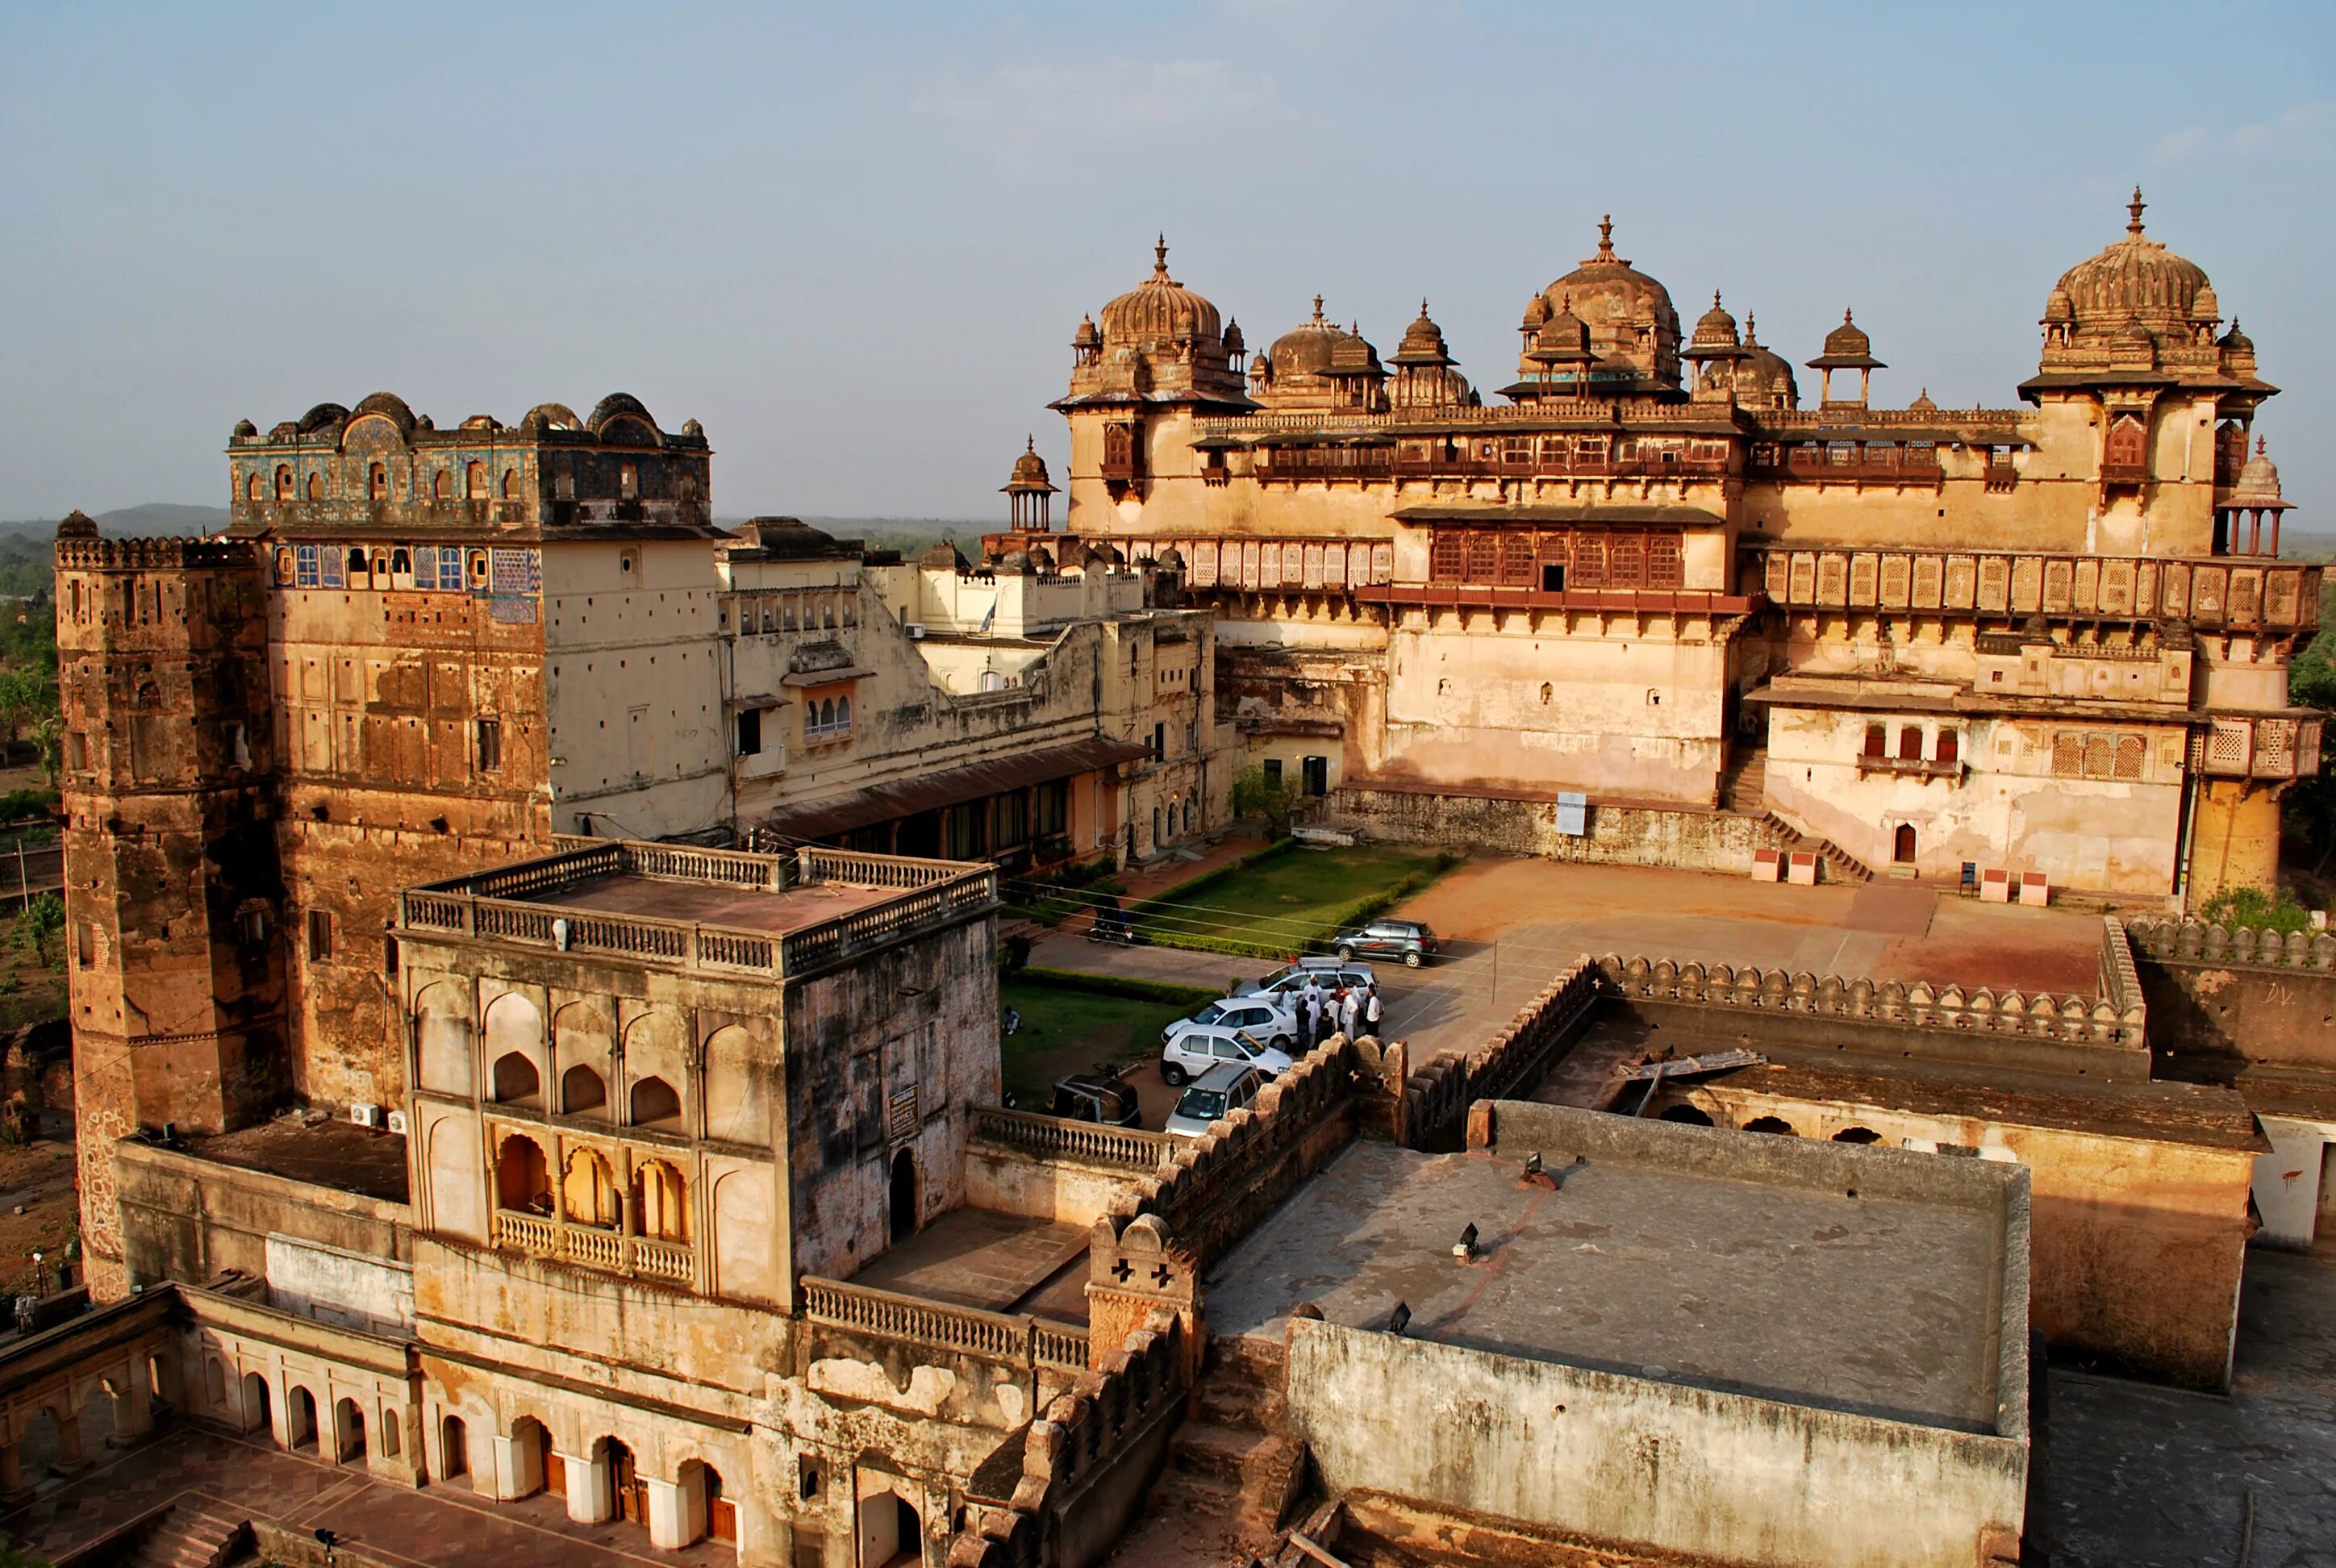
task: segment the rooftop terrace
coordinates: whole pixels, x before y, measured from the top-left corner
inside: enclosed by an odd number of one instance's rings
[[[1555,1188],[1523,1182],[1523,1152],[1431,1156],[1367,1142],[1353,1145],[1225,1260],[1209,1282],[1214,1331],[1279,1338],[1291,1309],[1310,1300],[1333,1324],[1381,1329],[1398,1301],[1411,1308],[1407,1336],[1506,1355],[1967,1431],[1996,1431],[2006,1321],[2024,1322],[2025,1225],[1981,1192],[1935,1187],[1913,1157],[1893,1151],[1705,1146],[1724,1135],[1595,1115],[1610,1143],[1579,1164],[1562,1136],[1541,1140]],[[1502,1104],[1495,1115],[1523,1130],[1532,1117],[1580,1118],[1582,1114]],[[1469,1223],[1477,1227],[1481,1257],[1462,1265],[1451,1251]],[[2021,1301],[2007,1303],[2006,1247],[2017,1247]]]
[[[631,842],[562,839],[560,852],[494,870],[408,889],[402,894],[398,929],[422,935],[446,935],[569,951],[608,953],[659,967],[780,978],[824,969],[860,951],[988,911],[997,901],[996,871],[988,865],[811,849],[779,854],[760,854]]]

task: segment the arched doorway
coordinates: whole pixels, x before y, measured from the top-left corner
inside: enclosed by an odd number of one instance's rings
[[[442,1420],[440,1469],[441,1478],[449,1480],[470,1473],[466,1423],[459,1416],[448,1415]]]
[[[317,1413],[314,1396],[304,1387],[293,1385],[287,1393],[286,1431],[287,1446],[296,1451],[317,1449],[318,1446]]]
[[[1917,836],[1915,827],[1910,823],[1900,823],[1894,832],[1893,859],[1896,863],[1910,864],[1915,862],[1917,855]]]
[[[270,1427],[272,1419],[270,1391],[267,1381],[258,1372],[247,1373],[241,1380],[241,1402],[242,1429],[247,1432],[266,1430]]]
[[[544,1492],[565,1496],[564,1463],[553,1453],[548,1430],[535,1417],[521,1417],[512,1426],[511,1434],[517,1473],[511,1477],[514,1496],[523,1497]]]
[[[921,1519],[915,1506],[895,1491],[886,1490],[861,1496],[858,1504],[859,1568],[891,1568],[895,1565],[914,1564],[921,1561]]]
[[[636,1458],[628,1446],[614,1437],[604,1439],[613,1517],[645,1525],[647,1520],[647,1486],[638,1473]]]
[[[891,1166],[890,1208],[891,1241],[896,1243],[914,1233],[918,1228],[919,1215],[918,1174],[912,1151],[903,1148],[895,1156]]]
[[[364,1413],[353,1398],[344,1398],[336,1402],[334,1412],[335,1458],[340,1463],[361,1462],[366,1456],[365,1426]]]
[[[1750,1120],[1744,1125],[1744,1130],[1748,1132],[1792,1136],[1796,1135],[1795,1128],[1787,1122],[1781,1118],[1770,1115],[1765,1115]]]
[[[1660,1113],[1659,1119],[1669,1123],[1711,1128],[1715,1125],[1710,1115],[1701,1109],[1690,1104],[1681,1104],[1669,1106]]]

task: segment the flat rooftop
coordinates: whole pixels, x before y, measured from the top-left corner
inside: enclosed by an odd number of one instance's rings
[[[185,1139],[185,1151],[200,1158],[401,1204],[410,1202],[404,1135],[365,1128],[344,1120],[288,1118],[219,1135]]]
[[[677,881],[619,872],[521,896],[523,901],[579,911],[725,927],[783,935],[876,906],[899,896],[898,890],[826,881],[774,891],[715,882]]]
[[[1085,1227],[970,1207],[950,1211],[878,1256],[851,1277],[850,1283],[994,1312],[1025,1314],[1085,1326],[1090,1320],[1085,1288],[1088,1276],[1089,1232]]]
[[[1358,1141],[1222,1261],[1208,1280],[1212,1332],[1281,1338],[1288,1314],[1304,1300],[1347,1327],[1383,1327],[1398,1301],[1411,1308],[1410,1336],[1523,1358],[1970,1431],[1995,1430],[2005,1231],[2001,1216],[1970,1203],[1885,1198],[1601,1159],[1552,1167],[1557,1188],[1524,1183],[1523,1161],[1482,1154],[1432,1155]],[[1483,1256],[1463,1266],[1451,1248],[1474,1222]]]

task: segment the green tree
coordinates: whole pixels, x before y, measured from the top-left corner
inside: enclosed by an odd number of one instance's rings
[[[1285,784],[1260,765],[1249,768],[1235,777],[1231,788],[1231,806],[1234,815],[1263,817],[1276,833],[1286,831],[1293,798]]]

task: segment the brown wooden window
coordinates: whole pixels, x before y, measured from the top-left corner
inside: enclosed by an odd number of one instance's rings
[[[1532,586],[1535,579],[1534,547],[1532,534],[1517,531],[1503,538],[1502,583],[1514,586]]]
[[[1464,576],[1465,547],[1462,535],[1452,531],[1441,531],[1434,537],[1431,546],[1430,572],[1432,581],[1456,582]]]
[[[1922,759],[1923,737],[1922,727],[1915,726],[1905,726],[1900,730],[1898,757],[1903,762],[1918,762]]]
[[[1606,584],[1606,543],[1604,540],[1585,534],[1577,534],[1574,540],[1572,585],[1581,588],[1600,588]]]
[[[2107,465],[2117,467],[2139,467],[2146,462],[2146,432],[2142,420],[2131,414],[2121,414],[2114,419],[2107,438],[2104,461]]]
[[[475,721],[475,735],[478,769],[482,772],[497,772],[502,767],[501,724],[497,718],[482,718]]]
[[[1649,537],[1646,580],[1650,587],[1658,589],[1677,589],[1682,582],[1681,541],[1678,534],[1658,533]]]
[[[1881,724],[1870,724],[1865,726],[1863,755],[1867,757],[1879,759],[1886,756],[1887,745],[1886,726]]]
[[[1959,730],[1942,727],[1940,731],[1935,754],[1935,761],[1942,765],[1953,765],[1959,762]]]
[[[1469,536],[1468,548],[1467,580],[1473,583],[1493,583],[1498,580],[1500,556],[1500,536],[1491,532],[1477,532]]]
[[[1608,579],[1610,585],[1617,587],[1638,587],[1644,583],[1644,550],[1642,539],[1633,533],[1614,536],[1609,547]]]

